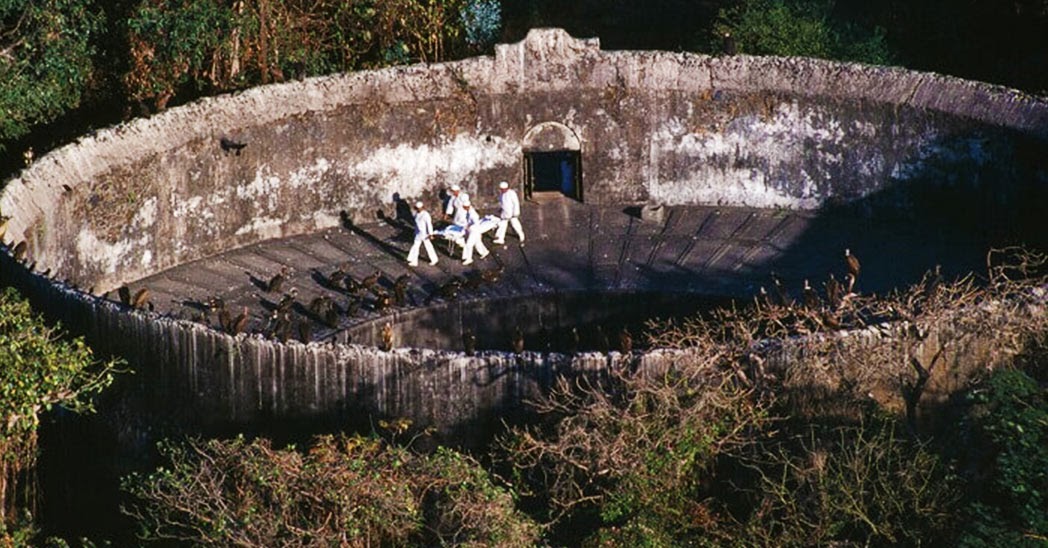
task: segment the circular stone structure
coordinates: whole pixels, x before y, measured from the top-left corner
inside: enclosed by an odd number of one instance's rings
[[[137,372],[132,381],[149,411],[208,428],[260,422],[404,416],[448,432],[463,431],[541,391],[558,375],[607,369],[627,359],[641,366],[669,363],[675,354],[656,349],[625,356],[613,351],[569,353],[571,327],[619,326],[664,313],[685,314],[722,298],[750,299],[774,272],[791,290],[842,269],[844,248],[863,258],[862,291],[883,291],[914,280],[938,263],[949,273],[979,268],[988,247],[1012,242],[1045,248],[1043,209],[1048,193],[1048,102],[1012,90],[928,73],[807,59],[601,51],[597,39],[577,40],[558,29],[539,29],[519,43],[496,46],[495,56],[314,78],[204,100],[96,133],[44,156],[5,186],[0,202],[5,225],[0,273],[38,306],[103,351],[125,356]],[[498,181],[506,180],[524,196],[525,245],[493,246],[493,256],[465,269],[442,248],[440,264],[409,269],[404,260],[412,231],[408,203],[423,200],[438,218],[445,187],[460,183],[483,212],[495,213]],[[393,282],[404,275],[405,301],[378,307],[374,291],[354,299],[328,282],[338,267],[360,280],[376,272],[383,292],[393,294]],[[292,286],[299,329],[284,343],[271,333],[268,317]],[[204,312],[216,296],[232,314],[247,312],[243,333],[229,334]],[[134,311],[116,297],[120,287],[149,291],[150,306]],[[310,303],[329,296],[340,314],[329,322]],[[477,336],[481,352],[469,356],[459,350],[466,330]],[[528,342],[522,354],[504,352],[518,327]],[[289,269],[283,291],[267,291],[267,281],[284,267]],[[384,329],[392,330],[395,349],[382,351]],[[448,281],[463,282],[452,299]]]

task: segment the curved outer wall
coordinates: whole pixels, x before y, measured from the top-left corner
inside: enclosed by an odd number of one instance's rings
[[[170,267],[261,240],[306,233],[336,225],[343,213],[357,219],[371,218],[377,209],[391,209],[394,195],[436,202],[440,190],[454,181],[490,204],[496,180],[521,181],[523,137],[540,123],[555,122],[570,128],[581,144],[586,200],[598,203],[728,204],[811,209],[875,196],[892,203],[895,189],[922,183],[962,189],[991,184],[993,201],[1019,203],[1048,180],[1048,104],[1005,88],[904,70],[792,58],[720,57],[664,52],[604,52],[595,40],[577,40],[556,29],[533,30],[523,42],[497,46],[495,56],[318,78],[209,99],[103,131],[49,154],[7,184],[0,201],[0,213],[11,216],[4,243],[27,242],[27,263],[97,294]],[[196,419],[238,421],[287,413],[291,406],[317,412],[346,409],[354,399],[371,398],[382,411],[396,412],[392,399],[420,397],[425,388],[405,393],[405,383],[427,383],[414,372],[444,364],[459,381],[476,374],[481,366],[513,361],[499,354],[475,360],[402,358],[357,348],[288,348],[249,338],[234,339],[188,324],[133,315],[33,274],[4,254],[0,260],[5,278],[29,293],[35,302],[99,344],[126,353],[141,370],[158,372],[136,381],[180,400]],[[383,390],[328,387],[362,387],[347,379],[383,378]],[[239,153],[222,148],[222,138],[247,144]],[[539,141],[550,150],[569,145],[552,140]],[[893,207],[917,207],[900,197]],[[450,378],[439,390],[459,390]]]

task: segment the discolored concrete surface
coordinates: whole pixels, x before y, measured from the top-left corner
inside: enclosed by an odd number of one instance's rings
[[[349,224],[304,236],[270,240],[190,263],[129,284],[133,292],[148,286],[157,313],[217,325],[217,318],[204,315],[203,302],[218,296],[235,314],[246,307],[251,318],[246,332],[267,334],[271,313],[284,293],[297,290],[294,318],[311,324],[311,340],[348,340],[336,333],[349,329],[351,342],[379,345],[378,326],[388,321],[398,326],[398,339],[404,343],[428,341],[439,347],[458,348],[458,328],[443,336],[405,332],[446,328],[460,321],[444,306],[449,300],[438,289],[456,276],[467,282],[456,298],[460,311],[495,306],[488,318],[508,331],[528,309],[512,297],[551,294],[671,294],[724,297],[749,300],[776,275],[797,299],[805,278],[818,288],[831,272],[842,280],[844,273],[843,249],[850,248],[864,263],[857,290],[879,293],[912,282],[939,263],[946,273],[979,272],[988,247],[1003,236],[991,233],[986,225],[971,230],[920,220],[863,216],[855,210],[811,212],[733,207],[693,206],[666,207],[652,220],[637,207],[608,207],[583,204],[555,194],[524,204],[523,221],[528,239],[524,247],[519,246],[511,230],[505,247],[489,243],[492,255],[467,267],[461,265],[460,249],[438,242],[439,265],[408,268],[404,259],[412,238],[412,226],[390,216],[360,225]],[[325,277],[340,266],[357,280],[379,271],[381,287],[391,294],[394,279],[408,275],[408,298],[404,306],[375,311],[375,293],[359,292],[359,309],[347,315],[352,295],[325,284]],[[337,329],[324,324],[309,310],[309,302],[323,295],[332,297],[341,312]],[[265,292],[264,284],[284,266],[292,270],[281,292]],[[482,283],[477,277],[481,271],[497,268],[500,263],[506,268],[498,283]],[[420,308],[433,310],[420,322]],[[503,309],[507,306],[522,308],[520,313]]]

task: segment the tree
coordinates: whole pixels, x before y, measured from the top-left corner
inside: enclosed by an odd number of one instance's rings
[[[894,57],[887,45],[884,30],[878,27],[868,30],[855,25],[838,21],[832,17],[833,0],[743,0],[733,8],[722,10],[714,27],[714,43],[718,43],[725,33],[731,33],[740,53],[760,55],[801,56],[847,61],[856,61],[874,64],[891,64]]]
[[[21,509],[32,510],[26,504],[32,493],[32,482],[23,481],[34,467],[37,452],[36,434],[41,414],[58,405],[76,412],[93,411],[92,397],[110,385],[120,364],[117,360],[98,362],[81,338],[66,338],[58,328],[49,327],[39,316],[33,314],[27,301],[21,299],[13,289],[8,288],[0,292],[0,365],[0,438],[0,525],[11,525]]]
[[[228,3],[205,0],[145,0],[129,17],[130,68],[124,78],[130,99],[153,102],[159,110],[180,93],[188,97],[249,87],[304,76],[414,62],[438,62],[465,50],[464,29],[477,39],[490,39],[493,24],[497,30],[498,9],[486,1],[467,5],[465,0],[392,0],[377,2],[372,0],[304,2],[300,0],[238,0]]]
[[[99,31],[102,19],[89,0],[2,0],[0,4],[0,151],[4,148],[5,142],[22,137],[35,125],[49,122],[79,105],[94,74],[92,36]]]

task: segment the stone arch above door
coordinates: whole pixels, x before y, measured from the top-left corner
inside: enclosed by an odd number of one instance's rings
[[[581,141],[577,134],[570,128],[558,122],[544,122],[529,128],[522,141],[522,149],[526,152],[545,152],[561,150],[576,151],[581,151]]]

